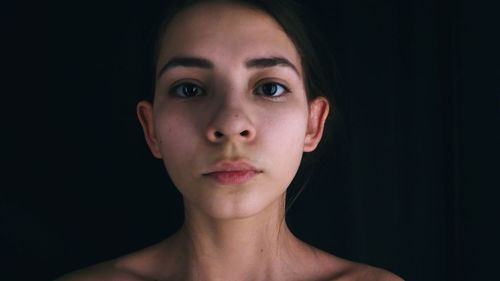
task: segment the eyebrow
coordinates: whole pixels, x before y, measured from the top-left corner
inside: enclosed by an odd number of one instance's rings
[[[283,57],[267,57],[263,58],[256,58],[248,60],[247,60],[245,64],[247,68],[265,68],[277,66],[282,66],[289,67],[300,77],[299,71],[298,71],[297,67],[287,59]]]
[[[214,67],[212,62],[208,60],[203,58],[193,57],[175,57],[168,61],[159,71],[157,77],[158,78],[165,72],[170,69],[177,67],[193,67],[205,69],[211,69]]]
[[[157,79],[162,76],[163,73],[170,69],[177,67],[191,67],[205,69],[214,69],[214,64],[210,61],[206,59],[198,57],[174,57],[167,62],[158,72]],[[248,68],[267,68],[277,66],[283,66],[291,68],[300,78],[299,72],[296,66],[287,59],[283,57],[275,57],[270,57],[256,58],[250,59],[245,62],[245,66]]]

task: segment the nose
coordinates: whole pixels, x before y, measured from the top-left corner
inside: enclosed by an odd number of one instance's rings
[[[242,106],[233,104],[232,105],[222,104],[216,111],[206,130],[207,137],[210,142],[217,143],[232,141],[235,142],[249,142],[253,141],[256,135],[255,127],[252,122],[249,115],[245,111]]]

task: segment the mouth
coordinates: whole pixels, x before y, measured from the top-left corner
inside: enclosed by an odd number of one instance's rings
[[[207,177],[215,181],[220,184],[225,185],[237,185],[245,183],[249,181],[256,176],[263,172],[244,161],[222,161],[210,168],[208,172],[202,174]]]

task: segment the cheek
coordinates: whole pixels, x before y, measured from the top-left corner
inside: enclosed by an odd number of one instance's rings
[[[196,155],[198,138],[199,140],[198,132],[195,126],[196,121],[183,116],[180,112],[164,110],[156,116],[155,125],[160,151],[162,155],[165,166],[174,183],[184,177],[185,172],[193,162]]]
[[[304,141],[307,125],[307,110],[290,109],[276,112],[270,115],[266,114],[266,118],[262,120],[262,124],[260,134],[263,149],[262,156],[265,157],[269,165],[275,167],[275,177],[286,178],[291,181],[297,170],[301,160],[303,152]]]

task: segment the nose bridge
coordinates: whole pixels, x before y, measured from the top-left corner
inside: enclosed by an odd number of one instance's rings
[[[255,134],[255,131],[250,114],[250,109],[246,103],[245,94],[237,91],[242,91],[234,87],[227,86],[219,89],[214,95],[215,106],[207,128],[207,136],[210,141],[220,141],[230,139],[249,140],[253,138]]]

